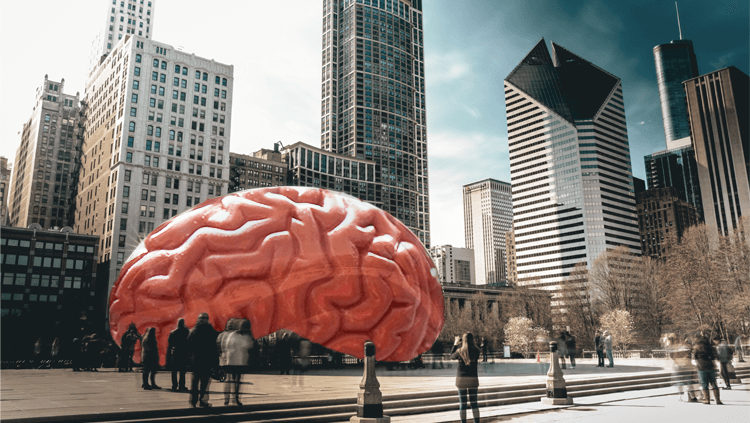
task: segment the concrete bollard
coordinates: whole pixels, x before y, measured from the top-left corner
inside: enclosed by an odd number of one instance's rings
[[[360,383],[360,391],[357,397],[357,415],[350,418],[350,422],[355,423],[390,423],[390,416],[383,416],[382,395],[379,389],[380,385],[376,377],[375,370],[375,346],[373,342],[367,341],[364,345],[365,354],[363,378]]]
[[[554,405],[568,405],[573,404],[573,398],[567,396],[566,382],[563,377],[563,373],[559,366],[558,360],[557,343],[555,340],[550,343],[550,367],[547,375],[546,388],[547,396],[542,398],[541,400],[543,404]]]

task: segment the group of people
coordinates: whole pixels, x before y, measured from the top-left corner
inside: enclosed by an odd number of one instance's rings
[[[608,330],[601,332],[598,329],[595,334],[594,342],[597,355],[598,361],[597,367],[613,367],[613,354],[612,349],[613,337]],[[610,365],[604,366],[604,359],[605,351]]]

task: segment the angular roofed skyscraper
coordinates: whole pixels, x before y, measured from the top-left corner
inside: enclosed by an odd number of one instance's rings
[[[551,56],[542,38],[505,80],[506,112],[511,173],[518,285],[529,285],[555,290],[577,263],[585,263],[589,268],[597,256],[605,250],[624,245],[633,253],[641,253],[635,209],[633,183],[622,90],[620,79],[553,42]]]

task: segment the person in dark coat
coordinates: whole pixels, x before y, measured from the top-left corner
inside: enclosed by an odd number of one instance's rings
[[[567,354],[569,358],[571,364],[571,368],[575,370],[576,364],[575,360],[576,350],[576,339],[569,331],[565,331],[565,341]]]
[[[692,354],[695,361],[702,387],[703,398],[703,404],[710,404],[710,395],[707,387],[711,385],[715,398],[716,404],[719,405],[723,404],[720,400],[719,390],[716,382],[715,361],[717,357],[713,347],[710,342],[706,337],[701,335],[693,345]]]
[[[604,346],[602,337],[600,331],[596,330],[594,343],[598,361],[597,367],[604,367]]]
[[[456,335],[450,358],[458,360],[458,364],[456,384],[459,393],[461,422],[466,423],[466,415],[467,401],[471,404],[474,422],[477,423],[480,421],[480,415],[477,403],[477,394],[479,383],[478,379],[477,366],[481,351],[475,344],[473,334],[465,332],[461,338]]]
[[[561,331],[557,339],[559,359],[560,359],[560,367],[563,369],[567,369],[565,357],[568,355],[567,349],[566,338],[566,331]]]
[[[292,364],[292,345],[291,345],[289,333],[284,333],[278,340],[275,347],[276,355],[279,362],[280,374],[284,374],[289,375]]]
[[[187,391],[185,378],[188,362],[188,350],[187,339],[189,334],[189,330],[186,326],[183,317],[177,320],[177,328],[172,331],[168,338],[168,348],[167,352],[168,356],[168,366],[171,370],[172,386],[171,391]],[[179,384],[178,381],[178,372],[179,374]]]
[[[720,375],[724,381],[726,390],[731,390],[730,379],[728,368],[728,364],[732,362],[733,356],[733,352],[728,343],[726,339],[722,339],[718,348],[717,349],[717,355],[720,365]]]
[[[155,377],[156,373],[159,368],[159,354],[155,328],[152,327],[147,330],[141,341],[141,361],[143,368],[143,374],[142,379],[143,381],[142,388],[146,390],[157,389],[162,389],[155,382]],[[151,383],[149,385],[149,374]]]
[[[118,371],[123,372],[127,372],[132,371],[132,359],[137,341],[141,339],[141,336],[138,332],[134,323],[131,323],[126,331],[121,338],[120,347],[121,346]]]
[[[191,329],[187,339],[188,346],[192,363],[193,373],[191,381],[191,388],[190,405],[195,408],[198,404],[202,407],[208,407],[212,406],[207,402],[207,397],[206,393],[208,388],[212,368],[218,365],[218,357],[216,347],[217,332],[209,322],[209,315],[206,313],[201,313],[198,317],[196,325]]]

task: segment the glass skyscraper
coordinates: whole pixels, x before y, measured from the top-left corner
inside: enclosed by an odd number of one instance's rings
[[[620,79],[553,42],[551,57],[543,38],[505,79],[505,94],[512,189],[513,219],[518,284],[556,291],[577,264],[582,263],[590,267],[598,255],[607,250],[622,245],[635,255],[641,252],[636,214],[632,173],[622,90]]]
[[[668,149],[689,144],[690,126],[688,119],[685,93],[682,83],[687,80],[698,76],[697,60],[693,49],[692,40],[675,40],[670,43],[655,46],[653,50],[666,139]]]
[[[648,185],[648,189],[655,189],[673,187],[679,199],[687,202],[695,207],[699,222],[703,220],[702,203],[698,171],[694,148],[690,146],[661,151],[645,156],[644,160]]]
[[[401,221],[415,233],[428,249],[430,244],[426,125],[422,4],[420,0],[323,0],[321,135],[321,148],[327,151],[373,162],[383,179],[374,189],[380,190],[373,197],[382,199],[382,208]]]

